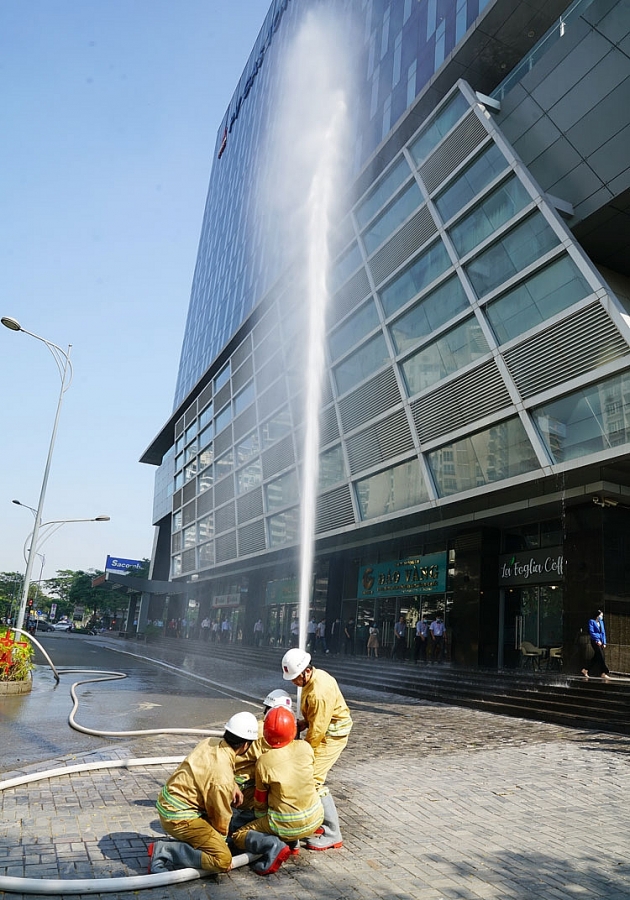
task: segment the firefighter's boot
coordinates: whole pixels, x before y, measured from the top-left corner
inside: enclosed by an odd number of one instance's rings
[[[310,850],[326,850],[334,848],[340,848],[343,844],[338,815],[334,801],[330,792],[320,797],[324,811],[324,819],[321,833],[316,833],[307,838],[306,843],[306,848]]]
[[[245,851],[261,857],[252,864],[253,871],[257,874],[263,876],[276,872],[291,854],[291,848],[277,836],[249,830],[246,835],[245,842]]]
[[[202,855],[200,850],[195,849],[187,843],[176,841],[157,841],[149,846],[148,850],[150,858],[149,870],[150,874],[154,874],[184,868],[202,869]]]

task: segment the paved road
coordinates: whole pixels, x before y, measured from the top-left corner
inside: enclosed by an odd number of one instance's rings
[[[630,737],[571,729],[348,689],[355,725],[349,747],[331,773],[330,786],[336,798],[344,834],[344,848],[324,853],[303,852],[265,880],[243,868],[217,878],[152,890],[148,898],[247,900],[267,896],[280,900],[373,900],[434,900],[456,898],[471,900],[573,900],[577,897],[628,900],[630,884]],[[102,877],[145,872],[147,844],[160,831],[152,803],[169,768],[148,768],[70,776],[4,791],[1,795],[0,873],[38,877]],[[178,737],[104,744],[84,758],[184,753],[193,743]],[[231,681],[259,698],[270,688],[268,672],[261,677],[246,667],[224,661],[208,669],[209,679]],[[131,900],[132,893],[120,893],[120,900]]]

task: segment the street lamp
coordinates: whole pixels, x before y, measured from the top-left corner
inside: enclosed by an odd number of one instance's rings
[[[23,630],[25,614],[32,571],[36,555],[36,551],[46,491],[63,397],[72,380],[72,366],[70,360],[71,344],[65,352],[58,346],[42,337],[24,329],[17,320],[10,317],[1,317],[0,322],[11,331],[24,333],[44,343],[51,353],[55,361],[61,381],[60,391],[40,493],[38,505],[35,515],[35,520],[24,579],[22,595],[16,627]]]

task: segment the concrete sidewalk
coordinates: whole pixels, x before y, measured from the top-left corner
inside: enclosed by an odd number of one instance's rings
[[[210,896],[219,900],[248,900],[268,895],[283,900],[350,900],[356,898],[386,898],[390,900],[437,900],[441,898],[558,898],[593,897],[627,900],[630,888],[630,737],[581,731],[451,707],[427,704],[359,689],[344,689],[356,722],[349,745],[328,779],[339,810],[344,838],[344,848],[319,854],[303,850],[275,875],[262,879],[245,868],[224,876],[151,890],[146,898],[194,898]],[[146,873],[148,842],[161,833],[153,802],[172,765],[64,776],[1,792],[0,874],[33,878],[105,878]],[[196,740],[159,736],[104,745],[100,752],[66,759],[67,764],[104,759],[185,754]],[[269,675],[224,660],[206,671],[207,678],[235,684],[258,700],[270,688]],[[44,760],[30,772],[61,764]],[[131,891],[109,896],[125,898],[139,895]],[[133,651],[148,656],[145,647]]]

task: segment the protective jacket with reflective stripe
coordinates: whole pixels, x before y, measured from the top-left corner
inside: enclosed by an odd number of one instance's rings
[[[312,747],[304,741],[293,741],[283,748],[273,748],[262,754],[256,765],[256,787],[254,808],[257,817],[267,816],[270,827],[277,835],[286,840],[291,840],[312,834],[324,820],[323,808],[315,787],[314,776],[314,753]]]
[[[309,682],[302,688],[301,703],[301,713],[308,726],[305,739],[314,749],[321,743],[325,736],[334,737],[343,737],[349,734],[353,724],[348,707],[336,681],[331,675],[324,670],[313,668]]]

